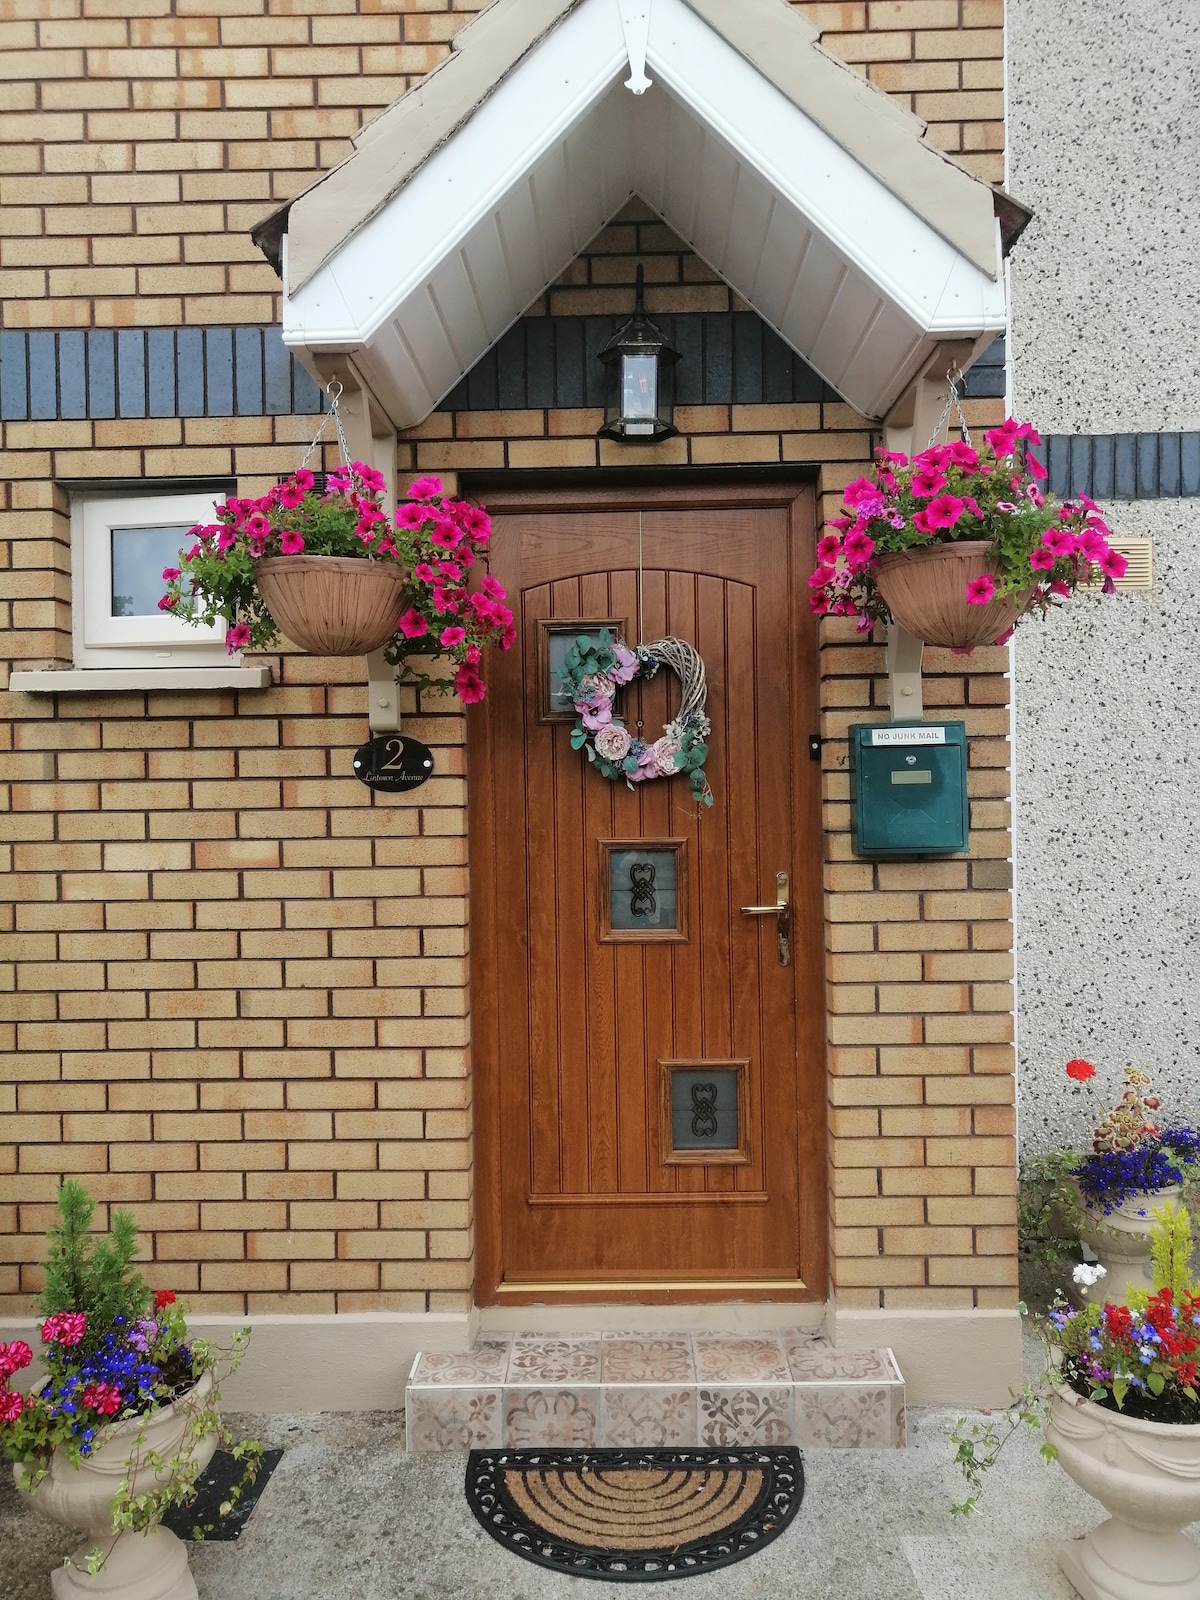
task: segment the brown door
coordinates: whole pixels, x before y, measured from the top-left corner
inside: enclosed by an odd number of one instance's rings
[[[812,492],[743,489],[492,496],[494,572],[509,591],[519,627],[519,644],[490,662],[488,700],[471,719],[470,770],[474,1054],[477,1114],[479,1300],[824,1297],[824,1091],[818,764],[809,760],[806,735],[816,728],[816,640],[803,583],[812,561]],[[699,813],[682,778],[628,785],[603,779],[569,743],[574,715],[563,707],[555,655],[576,635],[615,621],[632,643],[638,635],[639,586],[643,640],[674,634],[696,645],[706,666],[711,731],[707,769],[715,804]],[[679,682],[664,671],[625,690],[624,723],[653,741],[679,706]],[[781,961],[780,918],[744,915],[741,906],[776,904],[780,873],[787,875],[789,965]]]

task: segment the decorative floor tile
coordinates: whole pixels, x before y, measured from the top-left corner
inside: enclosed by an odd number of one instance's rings
[[[509,1359],[508,1376],[510,1383],[575,1384],[599,1381],[601,1374],[600,1355],[601,1345],[599,1339],[551,1338],[533,1338],[515,1337]]]
[[[698,1443],[704,1446],[784,1445],[795,1443],[791,1385],[778,1387],[699,1387],[698,1392]]]
[[[788,1348],[788,1355],[792,1378],[797,1382],[825,1382],[844,1383],[861,1382],[890,1383],[899,1381],[899,1373],[888,1351],[881,1349],[838,1350],[828,1347],[799,1346]]]
[[[601,1442],[606,1446],[621,1447],[649,1446],[658,1447],[695,1445],[697,1436],[697,1403],[695,1387],[689,1386],[662,1387],[639,1384],[628,1388],[605,1384],[602,1390]]]
[[[647,1335],[603,1340],[602,1345],[602,1378],[605,1383],[691,1383],[696,1376],[690,1338],[686,1336]]]
[[[600,1388],[596,1386],[589,1388],[505,1388],[503,1404],[503,1444],[510,1448],[538,1446],[579,1447],[597,1445],[600,1434]]]
[[[693,1335],[693,1344],[697,1381],[718,1383],[765,1384],[790,1381],[791,1374],[780,1339],[773,1335],[739,1336]]]
[[[502,1384],[507,1374],[509,1358],[509,1341],[495,1342],[480,1339],[470,1351],[462,1353],[432,1352],[421,1355],[410,1381],[416,1383],[475,1385]]]
[[[498,1448],[503,1444],[501,1392],[498,1388],[458,1388],[412,1385],[406,1390],[406,1417],[407,1447],[409,1451],[461,1451],[476,1448]]]
[[[893,1388],[856,1384],[843,1387],[797,1384],[795,1389],[796,1443],[809,1448],[891,1448],[895,1442]]]

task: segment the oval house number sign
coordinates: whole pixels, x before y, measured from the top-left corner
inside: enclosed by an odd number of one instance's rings
[[[372,739],[358,748],[353,759],[353,772],[362,782],[373,789],[388,792],[406,791],[421,786],[433,773],[434,762],[431,750],[423,742],[396,734],[385,734]]]

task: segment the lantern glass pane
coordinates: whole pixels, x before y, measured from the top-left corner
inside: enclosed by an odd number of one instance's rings
[[[648,420],[652,422],[657,414],[657,356],[652,354],[624,354],[622,358],[622,417],[628,421]]]

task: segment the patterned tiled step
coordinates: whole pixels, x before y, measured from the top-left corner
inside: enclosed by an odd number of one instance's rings
[[[429,1353],[416,1358],[406,1390],[407,1447],[412,1452],[525,1446],[735,1446],[796,1444],[808,1448],[890,1448],[904,1445],[904,1382],[891,1350],[839,1350],[804,1330],[756,1333],[670,1332],[538,1337],[488,1332],[465,1354]]]

